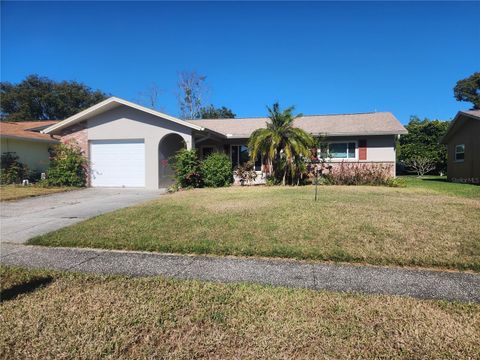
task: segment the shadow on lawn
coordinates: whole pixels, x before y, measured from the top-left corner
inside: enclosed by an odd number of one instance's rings
[[[18,296],[24,294],[30,293],[35,291],[40,288],[49,284],[53,281],[53,277],[47,276],[49,277],[44,277],[33,279],[27,282],[19,284],[7,289],[1,291],[0,296],[0,302],[2,302],[14,299]]]

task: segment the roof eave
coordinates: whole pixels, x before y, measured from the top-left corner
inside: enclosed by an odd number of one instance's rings
[[[55,139],[44,139],[28,137],[17,136],[13,135],[1,134],[0,138],[12,139],[17,140],[30,141],[35,142],[54,143],[59,143],[59,140]]]
[[[117,104],[111,108],[113,109],[117,106],[124,105],[150,114],[195,130],[202,131],[205,129],[202,127],[174,117],[142,106],[116,97],[111,97],[68,118],[41,131],[44,134],[49,134],[59,130],[61,130],[75,124],[88,119],[90,114],[103,108],[111,104]]]

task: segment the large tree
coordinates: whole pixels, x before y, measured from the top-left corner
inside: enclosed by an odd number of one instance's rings
[[[408,130],[408,134],[400,136],[397,154],[399,162],[414,170],[413,164],[419,161],[429,160],[433,165],[434,169],[429,170],[438,173],[445,173],[447,164],[447,151],[445,146],[440,144],[440,140],[445,134],[449,125],[449,121],[431,120],[427,119],[421,120],[416,116],[412,116],[406,128]]]
[[[294,119],[302,115],[293,115],[294,107],[290,107],[282,111],[278,103],[274,103],[272,107],[267,107],[269,114],[270,122],[267,123],[266,128],[261,128],[254,131],[250,137],[248,145],[250,156],[253,160],[262,155],[267,161],[271,172],[276,177],[281,176],[283,185],[285,185],[287,176],[289,172],[293,175],[295,171],[295,160],[304,157],[308,157],[314,144],[314,139],[310,134],[299,128],[293,126]],[[283,167],[282,174],[279,173]]]
[[[219,108],[216,108],[212,105],[211,105],[207,107],[201,107],[199,113],[199,117],[202,119],[212,119],[235,118],[236,114],[230,109],[223,106]]]
[[[105,99],[106,94],[98,90],[94,90],[82,83],[74,81],[65,81],[57,82],[46,77],[42,77],[37,75],[29,75],[24,80],[17,84],[13,84],[9,82],[0,82],[0,96],[1,118],[5,121],[55,120],[61,120],[71,116]]]
[[[480,109],[480,72],[476,72],[469,77],[458,81],[454,89],[454,94],[455,98],[459,101],[464,101],[473,103],[473,109]]]
[[[194,71],[185,71],[178,74],[178,99],[180,111],[180,117],[183,119],[198,119],[200,116],[200,110],[207,90],[205,82],[207,76],[200,75]]]

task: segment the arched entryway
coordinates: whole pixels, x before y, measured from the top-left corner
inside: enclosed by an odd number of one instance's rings
[[[171,186],[174,182],[174,177],[173,179],[174,172],[169,163],[170,159],[180,150],[186,148],[186,144],[184,139],[179,135],[174,133],[170,133],[172,134],[165,135],[161,140],[159,144],[159,187],[167,187]]]

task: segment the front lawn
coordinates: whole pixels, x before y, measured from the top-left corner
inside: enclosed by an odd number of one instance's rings
[[[448,182],[446,176],[441,177],[439,176],[429,176],[418,177],[416,176],[398,176],[399,182],[410,188],[425,189],[442,194],[459,196],[480,199],[480,185],[467,184]]]
[[[362,186],[319,186],[319,202],[313,202],[314,186],[301,187],[235,187],[216,189],[199,189],[167,195],[146,204],[117,211],[32,239],[31,244],[55,246],[72,246],[185,253],[278,257],[402,265],[425,266],[480,270],[480,199],[445,195],[429,189],[413,187],[397,188]],[[480,192],[480,187],[475,187],[475,191]]]
[[[78,188],[66,187],[46,187],[31,185],[27,186],[13,185],[2,185],[0,188],[0,201],[5,201],[18,200],[23,198],[32,197],[67,191],[76,189]]]
[[[104,358],[119,359],[169,359],[222,358],[227,359],[264,358],[399,359],[455,359],[478,358],[480,354],[480,305],[420,300],[400,297],[346,294],[243,284],[227,285],[196,281],[166,280],[160,277],[142,278],[110,277],[6,268],[0,268],[2,291],[0,334],[0,359]]]

